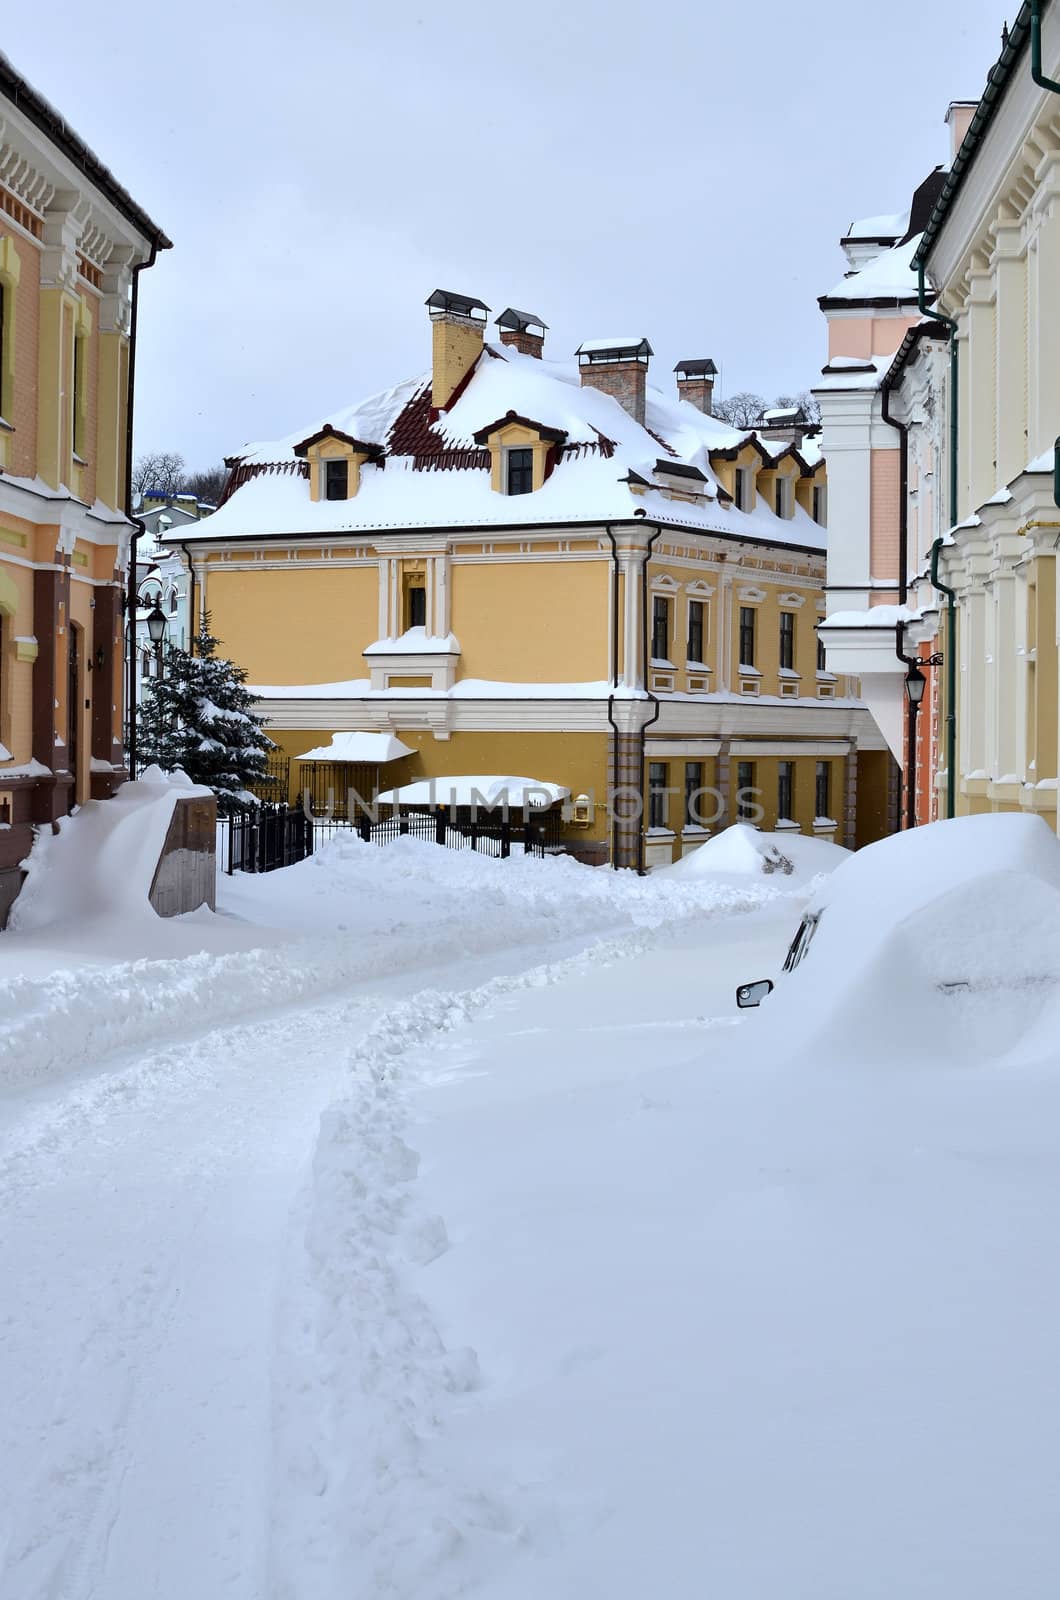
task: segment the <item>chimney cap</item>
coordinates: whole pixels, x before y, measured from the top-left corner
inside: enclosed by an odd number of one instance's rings
[[[519,332],[531,332],[535,329],[540,329],[543,334],[548,326],[540,317],[534,314],[508,307],[496,318],[496,326]]]
[[[716,377],[718,369],[711,358],[697,358],[679,360],[673,370],[680,377]]]
[[[432,317],[450,315],[455,315],[475,321],[484,322],[491,308],[479,299],[436,288],[424,303],[430,308]],[[475,313],[482,313],[481,317]]]
[[[578,347],[577,354],[582,365],[633,360],[647,361],[654,353],[646,336],[587,340]]]

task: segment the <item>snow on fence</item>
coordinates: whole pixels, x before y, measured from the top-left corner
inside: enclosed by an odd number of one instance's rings
[[[217,837],[217,869],[230,875],[236,871],[267,872],[302,861],[337,833],[355,833],[366,842],[382,845],[407,835],[451,849],[468,849],[502,860],[515,853],[542,856],[559,845],[559,814],[547,813],[531,820],[490,814],[476,815],[473,808],[460,809],[453,818],[444,807],[434,812],[409,811],[374,821],[368,813],[353,821],[324,816],[315,817],[301,807],[264,804],[219,818]]]

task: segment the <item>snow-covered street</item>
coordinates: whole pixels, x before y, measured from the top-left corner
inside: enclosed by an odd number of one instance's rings
[[[726,872],[632,878],[555,862],[493,862],[407,840],[383,850],[351,840],[283,873],[226,883],[222,914],[167,927],[164,958],[130,966],[77,957],[61,982],[39,978],[40,939],[30,931],[1,945],[23,1028],[6,1029],[0,1160],[0,1384],[0,1595],[5,1600],[185,1600],[189,1594],[271,1600],[480,1595],[503,1600],[724,1593],[735,1600],[1042,1596],[1060,1581],[1055,1537],[1058,1302],[1050,1262],[1056,1210],[1056,1099],[1047,1027],[1019,1061],[867,1063],[841,1049],[801,1058],[761,1013],[736,1011],[735,984],[778,970],[811,888],[798,877]],[[71,999],[96,987],[85,1039],[69,1036]]]

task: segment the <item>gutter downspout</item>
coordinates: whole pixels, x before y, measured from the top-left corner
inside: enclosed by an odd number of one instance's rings
[[[955,816],[956,742],[956,594],[952,588],[941,582],[938,573],[939,557],[943,541],[941,535],[931,546],[931,580],[934,587],[947,598],[947,633],[945,651],[946,685],[947,819]],[[922,259],[918,264],[918,306],[922,314],[948,328],[950,336],[949,499],[949,514],[951,527],[957,523],[958,451],[958,402],[959,356],[956,334],[958,325],[955,320],[927,306],[925,302],[925,266]]]
[[[193,563],[186,542],[181,541],[179,547],[183,553],[188,565],[189,579],[189,590],[188,605],[189,625],[188,654],[193,656],[195,652],[195,642],[200,626],[196,610],[196,583]]]
[[[642,807],[638,846],[638,875],[645,876],[645,830],[643,800],[645,780],[644,769],[647,730],[657,722],[661,714],[661,705],[657,697],[648,687],[650,672],[647,573],[655,543],[663,530],[658,524],[647,541],[641,575],[642,639],[643,663],[646,695],[654,707],[653,715],[641,725],[639,732],[640,756],[640,769],[639,780],[642,797]]]
[[[612,732],[615,768],[615,789],[619,787],[617,781],[618,771],[619,731],[615,722],[613,709],[615,700],[614,690],[618,687],[618,635],[619,613],[618,588],[619,574],[617,544],[611,525],[605,525],[605,532],[610,542],[612,563],[611,667],[611,691],[607,704],[607,716]],[[610,841],[611,868],[619,871],[617,856],[618,824],[613,802],[609,796],[608,809],[611,814]]]
[[[898,432],[900,457],[899,512],[899,604],[906,605],[908,593],[908,424],[898,421],[890,412],[891,384],[886,375],[881,388],[881,414],[884,421]],[[906,830],[916,827],[916,716],[911,705],[906,703],[907,735],[906,772]],[[905,622],[901,621],[896,625],[895,644],[897,656],[907,668],[915,663],[916,658],[908,656],[904,650]]]
[[[126,613],[129,629],[126,652],[128,731],[127,753],[130,778],[136,780],[138,732],[137,721],[138,706],[136,692],[136,623],[137,595],[136,562],[138,541],[146,531],[144,521],[132,511],[133,438],[139,285],[139,274],[155,264],[158,247],[158,237],[151,239],[150,253],[146,261],[135,264],[132,270],[125,454],[125,513],[134,530],[130,539]]]
[[[941,535],[931,546],[931,580],[933,587],[947,598],[947,635],[945,652],[947,709],[946,714],[947,782],[946,815],[951,820],[955,814],[956,743],[956,591],[940,579],[938,565],[943,541]]]
[[[1060,83],[1045,76],[1042,70],[1042,52],[1041,29],[1042,0],[1030,0],[1031,11],[1030,23],[1031,73],[1034,84],[1052,93],[1060,94]]]

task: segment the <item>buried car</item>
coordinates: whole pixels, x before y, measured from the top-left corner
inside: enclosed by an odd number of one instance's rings
[[[827,1029],[835,1042],[857,1038],[859,1053],[893,1052],[897,1022],[904,1033],[919,1027],[942,1054],[997,1055],[1019,1038],[1060,991],[1060,841],[1040,816],[1019,814],[991,814],[934,823],[870,845],[841,864],[809,901],[779,974],[740,984],[735,997],[741,1010],[755,1007],[776,991],[766,1010],[793,1037],[812,1039]]]

